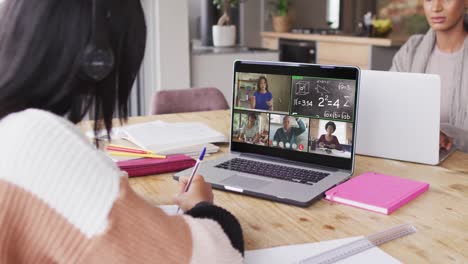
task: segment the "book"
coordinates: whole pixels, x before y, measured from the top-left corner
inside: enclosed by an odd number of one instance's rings
[[[147,149],[153,151],[158,154],[170,155],[171,154],[197,154],[203,147],[207,147],[207,153],[212,153],[217,152],[219,148],[209,143],[221,143],[228,142],[227,138],[221,133],[213,129],[202,123],[198,122],[167,123],[160,121],[155,121],[113,128],[111,132],[111,140],[124,139],[129,141],[139,148]],[[107,135],[105,131],[99,131],[98,138],[105,139]],[[87,131],[87,136],[92,138],[95,134],[91,131]]]
[[[400,177],[381,174],[373,172],[367,172],[329,190],[325,194],[327,200],[344,204],[372,211],[384,214],[390,214],[394,211],[412,200],[429,189],[429,184],[422,182],[406,179]]]
[[[144,158],[118,161],[116,162],[119,168],[124,171],[127,172],[129,177],[133,177],[151,175],[164,173],[171,172],[181,171],[194,166],[196,162],[194,159],[188,156],[178,154],[180,155],[170,155],[163,159]]]

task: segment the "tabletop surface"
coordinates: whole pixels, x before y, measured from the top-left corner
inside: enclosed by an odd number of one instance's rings
[[[226,208],[238,218],[242,227],[247,250],[302,243],[306,243],[371,234],[400,224],[411,223],[417,228],[417,233],[395,240],[381,246],[383,250],[404,263],[428,262],[439,263],[455,262],[460,263],[468,263],[468,154],[457,151],[439,166],[434,166],[356,155],[355,176],[368,171],[372,171],[430,183],[430,190],[388,216],[344,205],[335,204],[323,199],[306,208],[302,208],[238,194],[214,190],[216,204]],[[172,173],[151,176],[132,178],[130,184],[134,190],[152,204],[171,204],[173,196],[178,190],[176,182],[172,178]],[[213,111],[207,112],[173,114],[156,116],[134,117],[129,119],[129,124],[157,120],[169,122],[200,121],[229,136],[230,120],[230,111]],[[206,158],[213,159],[229,151],[229,144],[221,144],[220,152]]]

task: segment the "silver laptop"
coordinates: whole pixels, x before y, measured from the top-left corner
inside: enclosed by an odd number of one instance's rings
[[[357,98],[360,70],[355,67],[331,66],[292,63],[236,61],[234,67],[233,94],[230,143],[230,153],[220,158],[202,163],[199,172],[215,188],[301,206],[308,206],[315,200],[321,198],[326,190],[346,180],[353,174],[354,164],[354,142],[356,126]],[[174,178],[190,175],[191,169],[176,174]]]
[[[357,154],[435,165],[447,158],[457,148],[453,147],[451,151],[439,150],[440,116],[440,79],[438,75],[376,71],[362,71],[359,99],[360,105],[358,113],[359,119],[359,125],[357,133],[356,150]]]

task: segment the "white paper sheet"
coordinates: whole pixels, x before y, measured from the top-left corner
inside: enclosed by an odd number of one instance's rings
[[[171,215],[175,215],[177,214],[178,206],[176,205],[159,205],[158,207],[163,210],[166,214]],[[183,210],[179,211],[179,214],[183,214]]]
[[[143,148],[149,149],[158,153],[170,149],[179,148],[201,144],[219,142],[227,142],[227,138],[221,133],[209,127],[202,123],[197,122],[177,123],[151,122],[139,124],[123,127],[122,130],[126,132],[129,140]]]
[[[298,262],[300,260],[316,255],[320,253],[359,239],[363,237],[353,237],[349,238],[312,243],[293,245],[278,247],[257,250],[245,251],[245,257],[244,264],[290,264]],[[340,264],[350,264],[354,263],[359,264],[366,263],[393,264],[400,263],[399,261],[377,247],[375,247],[338,262]]]

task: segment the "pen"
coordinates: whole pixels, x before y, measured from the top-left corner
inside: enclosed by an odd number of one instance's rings
[[[108,150],[120,151],[125,152],[135,153],[148,154],[155,154],[153,151],[142,149],[130,147],[117,145],[113,144],[109,144],[107,147]]]
[[[115,151],[131,153],[148,154],[152,154],[154,153],[150,153],[144,150],[130,149],[117,147],[109,146],[108,145],[107,150],[111,151]]]
[[[124,156],[133,157],[150,158],[154,158],[163,159],[167,157],[163,155],[145,154],[131,153],[125,152],[110,151],[106,152],[110,155],[117,156]]]
[[[193,169],[190,177],[185,187],[184,192],[187,192],[190,186],[198,168],[205,155],[206,150],[206,146],[202,151],[198,159],[197,160],[195,165]],[[180,207],[178,207],[177,214],[179,213]]]

